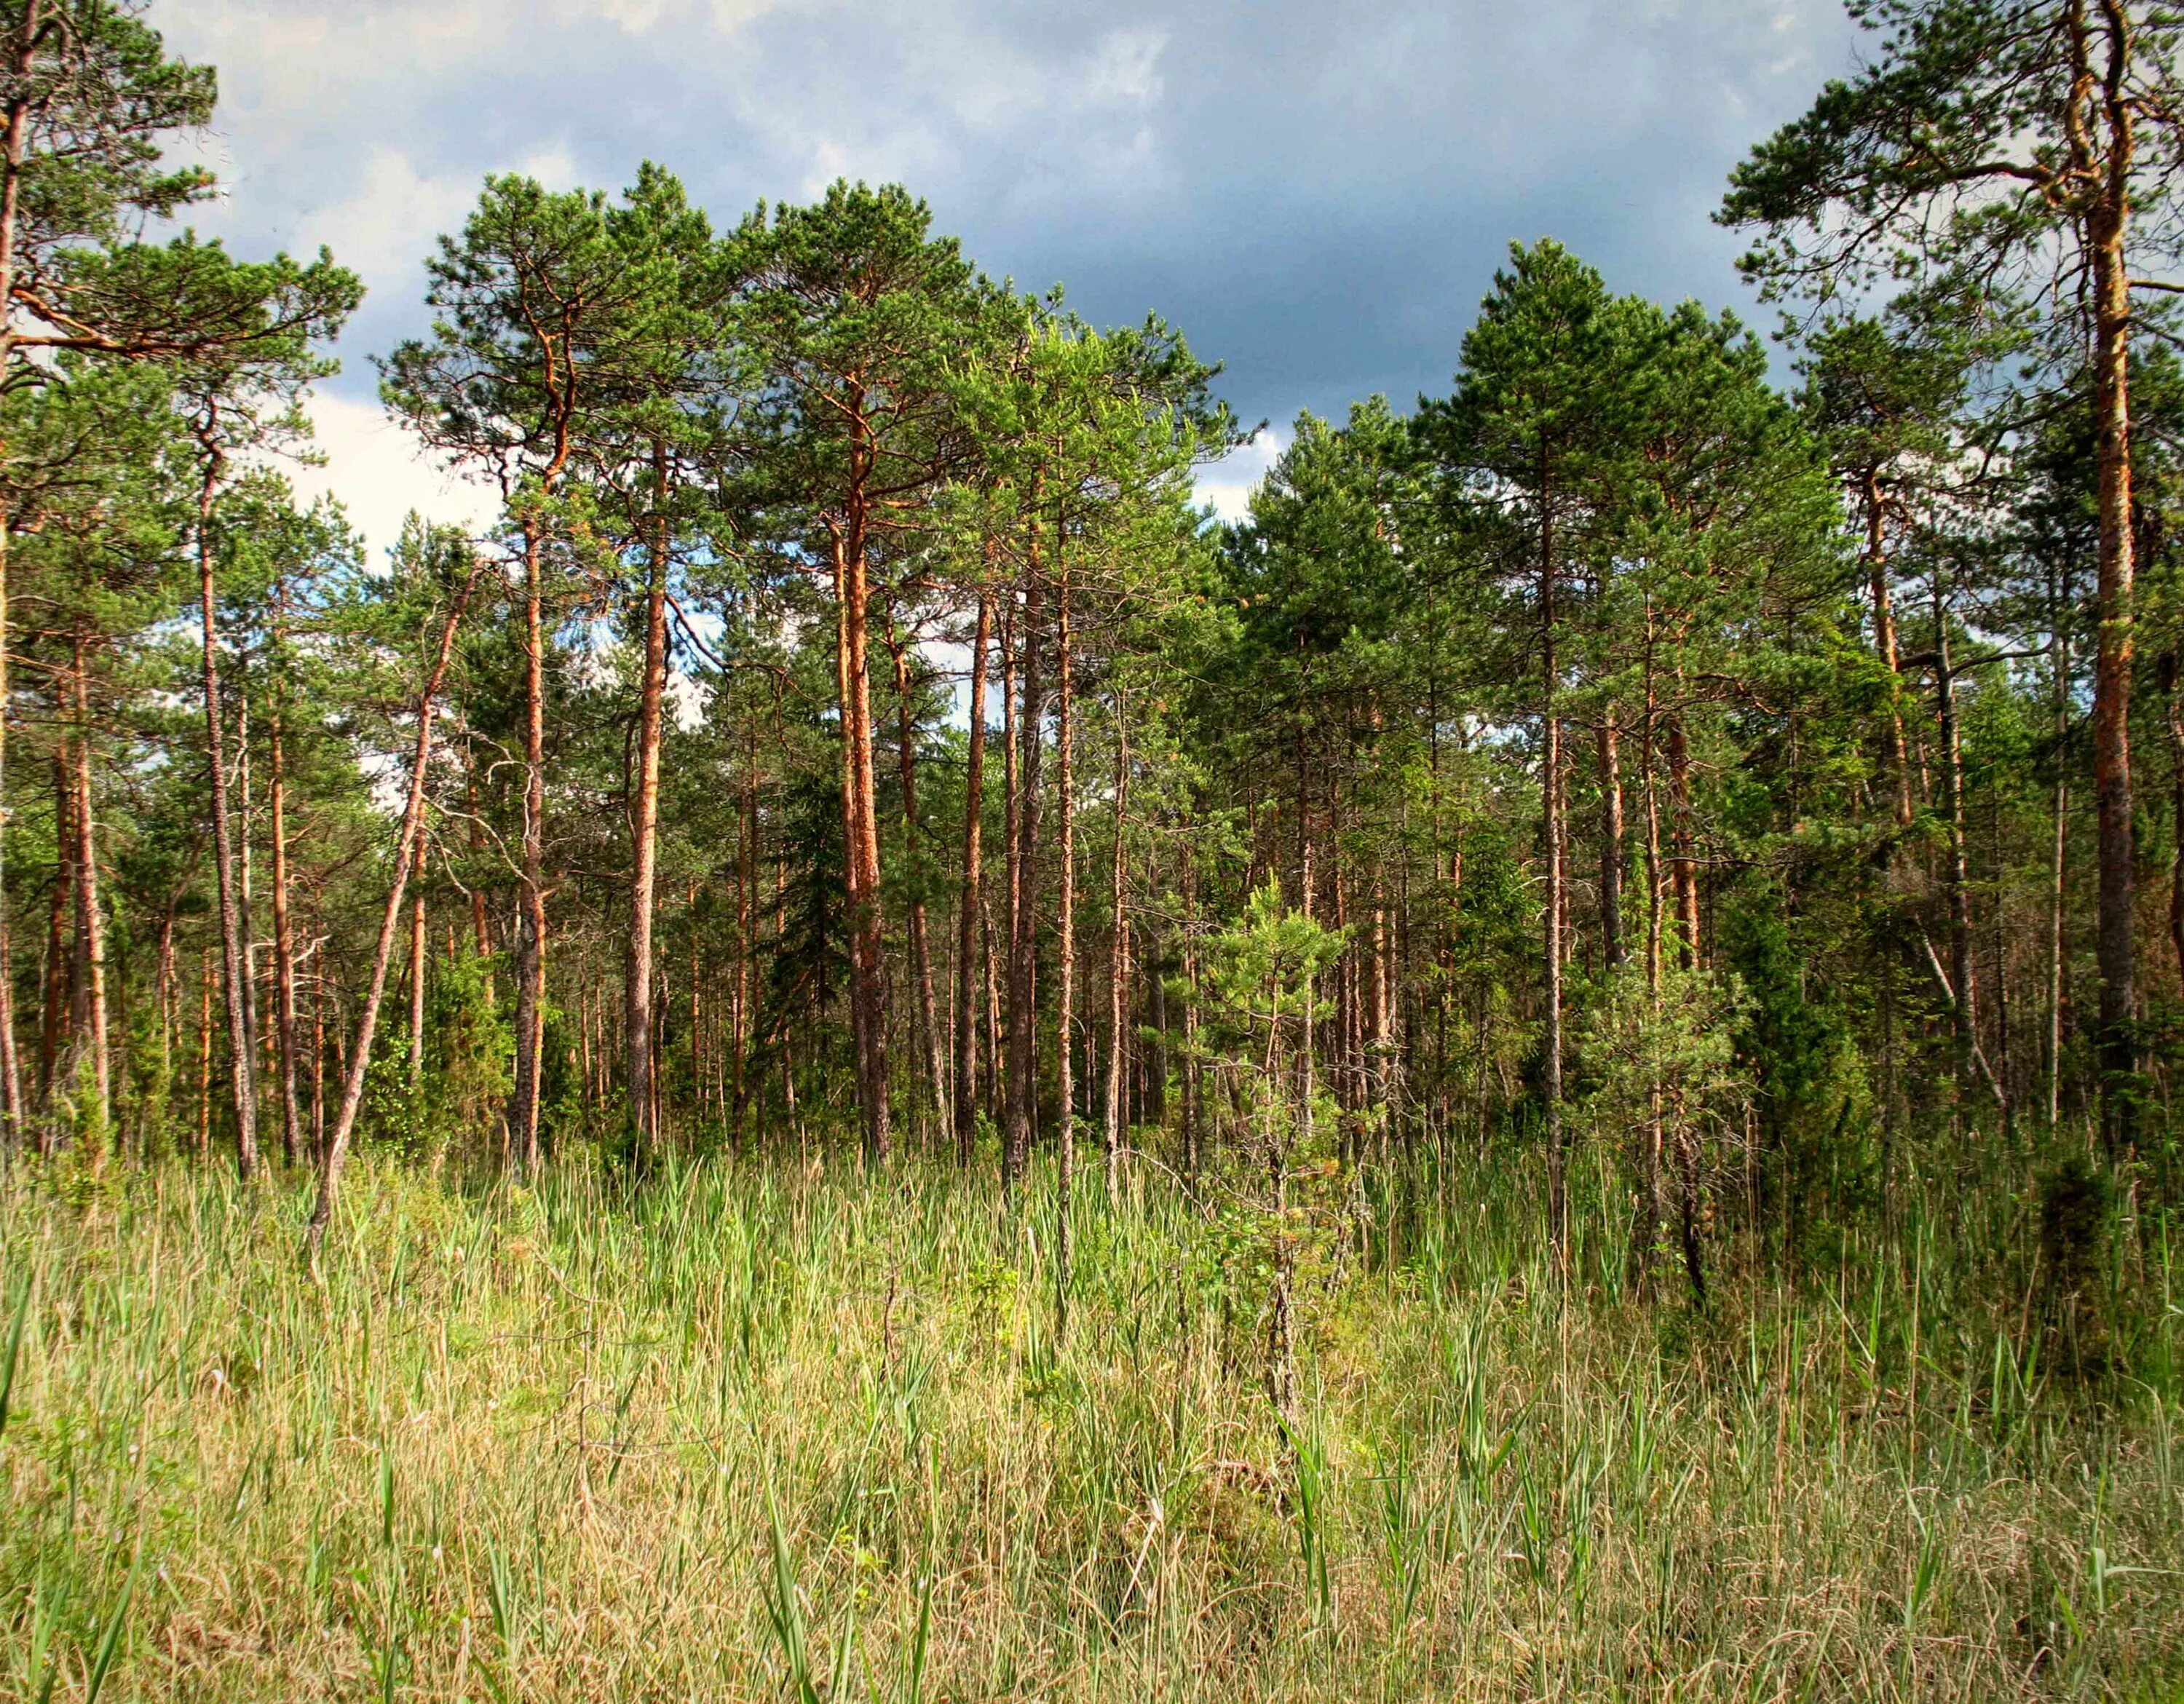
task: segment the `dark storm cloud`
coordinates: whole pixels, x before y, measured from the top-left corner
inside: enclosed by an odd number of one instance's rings
[[[370,396],[369,354],[422,326],[418,264],[437,231],[456,226],[486,170],[522,169],[560,182],[619,186],[645,157],[667,163],[723,223],[759,200],[807,198],[837,175],[908,182],[987,270],[1033,289],[1062,281],[1080,312],[1110,323],[1158,310],[1226,368],[1225,393],[1246,419],[1334,409],[1378,389],[1402,404],[1446,382],[1459,340],[1510,241],[1553,234],[1603,269],[1614,287],[1741,307],[1733,237],[1708,223],[1726,172],[1743,151],[1848,66],[1855,36],[1834,0],[1586,0],[1342,6],[1300,0],[1095,6],[951,0],[849,5],[751,0],[155,0],[152,15],[179,50],[221,68],[223,112],[211,151],[231,192],[203,221],[245,250],[326,242],[365,272],[373,296],[347,338],[337,398]]]

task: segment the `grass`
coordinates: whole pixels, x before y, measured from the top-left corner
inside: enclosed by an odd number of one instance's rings
[[[2175,1698],[2184,1682],[2184,1485],[2166,1381],[2060,1379],[2034,1307],[1975,1303],[1974,1269],[1915,1225],[1898,1259],[1849,1250],[1836,1278],[1794,1295],[1725,1279],[1708,1315],[1623,1294],[1619,1250],[1600,1242],[1568,1303],[1540,1264],[1526,1174],[1451,1175],[1396,1222],[1401,1237],[1316,1268],[1295,1414],[1278,1417],[1264,1397],[1250,1251],[1164,1185],[1080,1218],[1069,1339],[1051,1338],[1050,1219],[1009,1220],[988,1188],[914,1167],[881,1186],[819,1167],[693,1165],[627,1197],[578,1167],[529,1192],[455,1184],[370,1159],[358,1168],[316,1287],[297,1264],[306,1194],[164,1166],[84,1188],[18,1171],[0,1185],[0,1694],[12,1698],[872,1699]],[[2167,1366],[2183,1323],[2158,1260],[2146,1275],[2134,1364]]]

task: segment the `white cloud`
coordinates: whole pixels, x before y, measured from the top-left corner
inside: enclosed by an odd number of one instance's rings
[[[291,470],[292,481],[305,499],[329,494],[339,499],[376,560],[397,541],[404,516],[414,509],[427,519],[482,532],[498,514],[498,493],[491,487],[457,476],[426,454],[413,436],[374,404],[320,393],[309,405],[326,465]]]
[[[1233,523],[1247,519],[1251,494],[1290,444],[1293,434],[1285,428],[1262,427],[1245,444],[1198,474],[1195,482],[1200,503],[1210,504],[1221,520]]]

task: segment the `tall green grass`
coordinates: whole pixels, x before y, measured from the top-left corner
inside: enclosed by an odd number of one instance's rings
[[[688,1166],[630,1194],[574,1165],[530,1191],[451,1183],[370,1160],[359,1167],[315,1286],[297,1262],[307,1194],[168,1167],[82,1189],[20,1171],[0,1185],[0,1331],[22,1322],[0,1378],[0,1693],[16,1698],[872,1699],[2171,1698],[2184,1684],[2184,1484],[2170,1386],[2181,1314],[2158,1239],[2135,1253],[2131,1372],[2066,1369],[2045,1308],[1997,1278],[1992,1254],[2024,1228],[1908,1220],[1884,1251],[1846,1241],[1836,1270],[1796,1292],[1723,1273],[1711,1312],[1627,1293],[1628,1250],[1596,1238],[1563,1287],[1542,1260],[1529,1177],[1495,1168],[1407,1179],[1306,1300],[1296,1412],[1268,1406],[1251,1260],[1173,1189],[1153,1178],[1078,1218],[1068,1337],[1054,1338],[1050,1209],[1012,1219],[989,1187],[915,1166],[880,1183],[822,1167]]]

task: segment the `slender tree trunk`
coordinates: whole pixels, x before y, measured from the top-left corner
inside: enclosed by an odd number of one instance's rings
[[[1110,870],[1111,883],[1110,947],[1108,972],[1108,1054],[1103,1128],[1106,1185],[1111,1206],[1118,1196],[1120,1158],[1123,1144],[1123,1087],[1128,1055],[1128,994],[1131,961],[1127,900],[1127,820],[1129,771],[1129,755],[1126,704],[1118,688],[1115,698],[1116,754],[1112,794],[1113,827]]]
[[[1646,973],[1651,1021],[1658,1033],[1662,1017],[1665,907],[1655,736],[1655,704],[1650,654],[1651,614],[1648,610],[1649,651],[1646,681],[1646,710],[1642,755],[1646,900]],[[1639,1248],[1638,1280],[1641,1289],[1650,1286],[1653,1251],[1659,1243],[1665,1221],[1663,1187],[1664,1105],[1658,1055],[1650,1062],[1644,1161],[1646,1224]]]
[[[421,692],[416,710],[417,734],[395,866],[376,938],[372,972],[346,1063],[341,1100],[322,1154],[317,1198],[306,1234],[306,1256],[314,1271],[334,1206],[365,1089],[365,1081],[408,883],[418,862],[424,821],[437,699],[453,654],[456,636],[480,571],[472,565],[443,623],[434,663]]]
[[[1949,838],[1947,881],[1951,918],[1951,977],[1953,993],[1953,1021],[1961,1061],[1968,1066],[1977,1041],[1977,1004],[1969,892],[1968,855],[1960,732],[1957,716],[1944,576],[1938,563],[1932,575],[1936,667],[1936,693]]]
[[[76,888],[73,868],[77,841],[73,827],[74,789],[64,750],[57,747],[51,755],[56,868],[49,894],[41,1003],[39,1088],[42,1103],[50,1105],[58,1062],[73,1048],[74,1018],[65,919]],[[42,1139],[41,1152],[50,1145]],[[43,1128],[50,1135],[51,1120]]]
[[[1680,707],[1668,719],[1668,755],[1673,820],[1670,861],[1680,934],[1679,951],[1683,969],[1694,969],[1702,962],[1695,824],[1687,738],[1683,714]]]
[[[269,808],[271,843],[276,988],[275,1011],[283,1117],[282,1136],[284,1161],[292,1167],[301,1152],[303,1131],[298,1096],[295,957],[289,893],[290,881],[286,817],[286,769],[282,705],[283,683],[276,680],[268,722],[270,782]],[[276,647],[285,649],[285,593],[276,588]]]
[[[2125,45],[2111,35],[2112,78],[2106,101],[2110,132],[2103,191],[2086,218],[2086,237],[2091,253],[2094,331],[2092,357],[2098,475],[2098,627],[2092,711],[2098,870],[2098,955],[2101,976],[2100,1016],[2104,1133],[2113,1153],[2126,1152],[2135,1144],[2136,1019],[2134,844],[2129,721],[2134,656],[2135,578],[2131,417],[2128,377],[2131,292],[2126,252],[2132,148],[2131,122],[2119,82]]]
[[[539,1165],[547,927],[543,864],[544,796],[544,663],[543,526],[534,512],[524,519],[524,713],[525,760],[522,826],[521,925],[518,940],[517,999],[514,1029],[517,1051],[507,1122],[525,1176],[534,1176]]]
[[[853,1025],[857,1055],[857,1091],[866,1162],[875,1167],[886,1165],[891,1150],[885,1025],[885,978],[869,659],[870,580],[864,499],[861,486],[834,539],[838,632],[838,680],[844,751],[845,861],[850,905]],[[867,451],[853,448],[853,458],[868,472]]]
[[[959,1163],[969,1166],[976,1145],[978,1051],[976,950],[983,899],[982,833],[988,651],[991,638],[993,595],[989,587],[981,587],[970,668],[961,896],[959,899],[956,983],[957,1015],[955,1038],[954,1136]]]
[[[20,196],[38,54],[48,26],[46,0],[26,0],[13,44],[12,98],[7,103],[4,145],[0,145],[0,303],[10,303],[16,276]],[[0,1115],[9,1142],[21,1139],[26,1117],[16,1052],[12,984],[0,988]],[[0,799],[3,799],[8,706],[12,703],[8,682],[8,561],[13,517],[0,508]],[[12,316],[0,313],[0,385],[12,378],[16,356],[16,327]],[[6,935],[4,861],[0,861],[0,943]],[[0,807],[0,859],[3,859],[7,812]],[[7,445],[0,436],[0,470],[7,465]]]
[[[1603,961],[1611,971],[1621,966],[1625,957],[1622,938],[1621,900],[1625,849],[1624,806],[1620,766],[1620,731],[1612,706],[1603,716],[1596,732],[1602,794],[1602,828],[1600,903]]]
[[[2055,773],[2052,802],[2053,827],[2049,886],[2047,1066],[2046,1094],[2048,1123],[2051,1132],[2059,1122],[2064,1024],[2066,867],[2069,793],[2068,739],[2070,692],[2070,654],[2065,613],[2070,594],[2066,568],[2051,581],[2051,688]]]
[[[1897,636],[1890,587],[1890,573],[1886,537],[1886,509],[1878,466],[1869,466],[1862,474],[1861,493],[1865,527],[1864,554],[1873,606],[1876,650],[1887,674],[1890,694],[1886,732],[1890,770],[1896,784],[1895,817],[1899,829],[1909,827],[1914,816],[1911,773],[1898,692],[1899,671]]]
[[[426,977],[426,922],[424,897],[421,891],[413,899],[410,940],[410,1033],[408,1039],[408,1069],[410,1090],[413,1097],[421,1094],[424,1078]]]
[[[228,810],[227,777],[218,663],[217,597],[210,527],[214,501],[226,464],[224,454],[212,443],[209,425],[203,437],[205,455],[198,500],[196,544],[202,619],[202,673],[210,785],[208,803],[213,825],[222,964],[222,992],[227,1024],[231,1089],[237,1125],[238,1174],[247,1182],[257,1169],[255,1027],[246,948],[248,928],[245,899],[237,887],[237,851]]]
[[[210,1155],[213,1004],[214,979],[212,955],[209,949],[201,955],[200,1000],[198,1047],[198,1153],[201,1160]]]
[[[633,1158],[641,1163],[650,1159],[659,1139],[653,1083],[656,1066],[652,1011],[653,943],[662,716],[666,669],[666,600],[669,565],[668,523],[663,510],[649,525],[643,675],[638,733],[637,771],[630,820],[632,849],[631,921],[625,979],[625,1030],[627,1112]],[[663,454],[655,454],[655,501],[666,502],[667,471]]]
[[[1544,946],[1545,977],[1544,1092],[1549,1166],[1548,1229],[1559,1268],[1568,1259],[1563,1103],[1563,821],[1562,801],[1562,721],[1557,706],[1557,592],[1551,480],[1543,461],[1540,486],[1540,645],[1544,732],[1542,779],[1547,883]]]
[[[325,1092],[326,1030],[326,979],[323,968],[314,983],[311,1103],[311,1152],[315,1160],[323,1153],[325,1137]]]
[[[736,969],[733,1050],[732,1063],[732,1143],[739,1154],[744,1149],[749,1093],[748,1070],[751,1026],[750,1006],[756,877],[756,844],[758,828],[756,729],[755,725],[748,731],[741,809],[741,828],[738,854],[738,951]]]
[[[910,944],[917,991],[916,1015],[933,1106],[944,1129],[950,1122],[949,1087],[944,1040],[940,1031],[930,949],[928,909],[924,894],[922,840],[916,806],[915,706],[907,636],[898,632],[890,620],[883,638],[890,653],[898,704],[898,760],[911,895],[909,912]]]
[[[1012,1190],[1022,1176],[1034,1138],[1037,1098],[1036,992],[1036,858],[1039,823],[1040,731],[1045,710],[1039,630],[1043,615],[1038,547],[1034,541],[1026,578],[1025,600],[1016,622],[1022,649],[1018,707],[1010,733],[1009,787],[1016,799],[1011,876],[1012,895],[1008,1014],[1007,1126],[1005,1142],[1004,1183]]]
[[[83,642],[80,633],[74,641],[71,672],[75,727],[72,743],[75,797],[71,823],[77,840],[74,856],[76,916],[81,979],[101,1148],[97,1157],[102,1161],[112,1115],[103,924],[98,893],[96,827],[92,783],[90,715]]]
[[[1056,615],[1057,696],[1056,794],[1059,866],[1057,887],[1057,994],[1058,1206],[1056,1245],[1057,1338],[1065,1330],[1071,1274],[1072,1199],[1075,1156],[1075,832],[1073,789],[1073,651],[1069,565],[1058,524],[1056,548],[1058,577]]]

